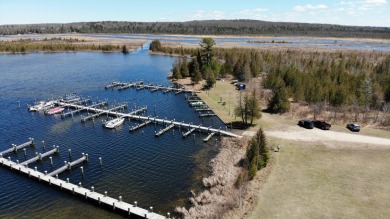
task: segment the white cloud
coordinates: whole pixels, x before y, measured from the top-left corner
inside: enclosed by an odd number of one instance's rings
[[[387,0],[363,0],[365,1],[361,1],[366,4],[371,4],[380,5],[387,4]]]
[[[329,7],[327,6],[322,4],[318,5],[313,5],[309,4],[304,6],[299,6],[299,5],[292,8],[296,11],[299,12],[303,12],[309,10],[325,9]]]
[[[254,15],[258,14],[262,12],[266,12],[270,10],[266,8],[257,8],[255,9],[248,9],[240,11],[239,14],[246,15]]]

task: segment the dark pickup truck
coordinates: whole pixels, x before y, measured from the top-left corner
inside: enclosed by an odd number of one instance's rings
[[[323,130],[329,130],[331,126],[331,124],[324,122],[326,121],[320,120],[314,120],[313,122],[315,127]]]

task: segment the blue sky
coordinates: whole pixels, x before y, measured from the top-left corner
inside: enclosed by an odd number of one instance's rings
[[[121,21],[183,21],[213,19],[250,19],[270,21],[321,23],[366,26],[381,26],[390,27],[390,15],[389,0],[302,0],[298,1],[292,0],[198,0],[194,1],[174,0],[146,0],[140,1],[126,0],[112,0],[108,1],[94,0],[0,0],[0,24],[58,23],[63,23],[83,21],[106,21],[110,20]]]

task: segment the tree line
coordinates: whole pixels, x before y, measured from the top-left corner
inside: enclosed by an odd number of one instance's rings
[[[269,22],[257,20],[207,20],[203,21],[173,22],[126,22],[112,21],[67,23],[10,25],[0,25],[0,35],[6,35],[27,34],[31,33],[38,34],[55,34],[78,33],[131,33],[154,34],[177,34],[200,35],[261,35],[284,36],[305,36],[328,37],[342,37],[365,38],[390,38],[390,29],[385,27],[373,27],[351,26],[324,24],[296,23],[284,22]]]

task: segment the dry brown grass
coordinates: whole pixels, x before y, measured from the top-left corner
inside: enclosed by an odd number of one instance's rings
[[[390,150],[357,150],[338,148],[340,149],[329,148],[320,144],[281,140],[275,138],[271,140],[272,144],[279,144],[283,146],[281,152],[276,154],[273,169],[263,187],[257,194],[258,200],[254,209],[249,218],[386,218],[390,213],[390,164],[387,160],[390,156]]]

